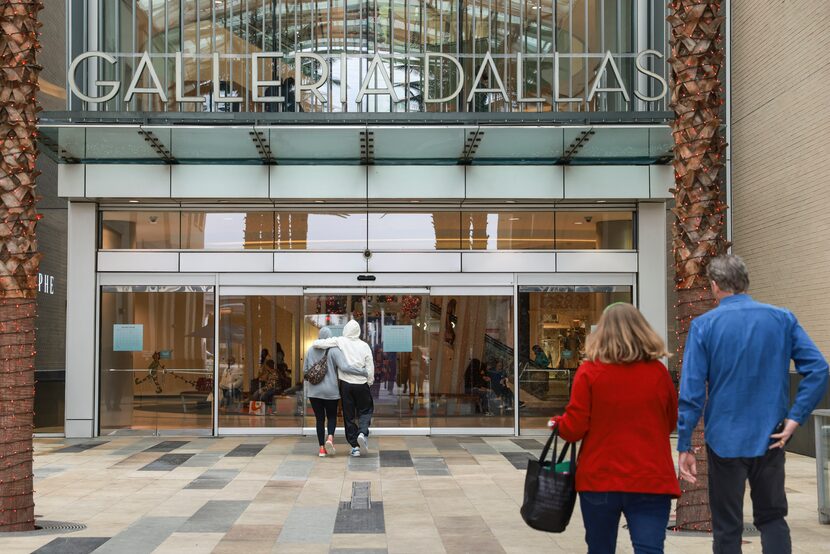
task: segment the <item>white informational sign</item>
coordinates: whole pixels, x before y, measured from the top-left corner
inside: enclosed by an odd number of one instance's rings
[[[383,350],[386,353],[401,352],[412,352],[412,325],[383,325]]]
[[[143,350],[143,324],[113,324],[113,351],[120,352],[131,352]]]

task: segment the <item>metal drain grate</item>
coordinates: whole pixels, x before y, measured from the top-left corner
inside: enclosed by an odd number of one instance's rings
[[[31,531],[15,532],[5,533],[2,535],[6,537],[25,536],[34,536],[60,534],[69,533],[84,530],[88,527],[84,524],[80,523],[67,522],[48,520],[36,520],[35,525],[35,530]]]

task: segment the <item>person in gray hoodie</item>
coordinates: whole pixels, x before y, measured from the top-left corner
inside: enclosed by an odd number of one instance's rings
[[[374,409],[370,388],[374,382],[374,362],[370,346],[360,338],[361,328],[357,321],[351,320],[344,327],[342,336],[315,341],[312,347],[320,349],[336,347],[340,349],[349,365],[355,368],[363,368],[368,372],[363,376],[340,371],[339,376],[346,438],[352,448],[350,455],[355,456],[367,455],[368,449],[369,428]]]
[[[311,404],[316,418],[316,431],[320,447],[319,456],[334,455],[336,451],[333,441],[337,420],[338,403],[340,399],[339,382],[339,374],[348,374],[366,378],[367,370],[361,367],[350,366],[340,349],[336,347],[325,349],[316,348],[312,347],[307,350],[304,362],[303,375],[327,354],[327,369],[324,379],[319,383],[315,385],[305,380],[305,393]],[[327,327],[322,327],[319,332],[319,339],[327,339],[332,337],[332,331]]]

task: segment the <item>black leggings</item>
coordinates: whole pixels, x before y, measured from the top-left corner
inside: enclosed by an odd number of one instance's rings
[[[323,446],[327,435],[334,435],[337,421],[338,399],[328,400],[311,397],[310,402],[316,418],[316,429],[319,445]],[[328,420],[328,432],[326,435],[326,417]]]

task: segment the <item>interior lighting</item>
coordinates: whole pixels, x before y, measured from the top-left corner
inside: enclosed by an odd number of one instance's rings
[[[574,225],[581,225],[584,223],[581,221],[576,221],[575,220]]]
[[[139,203],[139,200],[129,200],[129,203]]]

